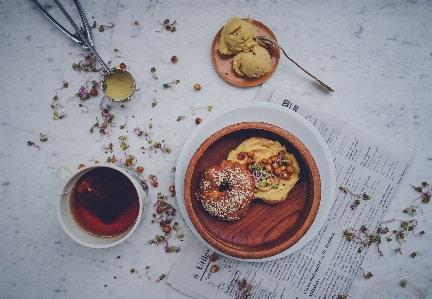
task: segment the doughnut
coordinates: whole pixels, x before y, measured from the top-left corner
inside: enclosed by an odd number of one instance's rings
[[[204,209],[213,216],[215,216],[222,220],[234,221],[239,219],[245,215],[254,196],[254,181],[247,169],[244,165],[237,162],[227,160],[223,160],[220,164],[207,168],[203,174],[199,184],[199,188],[195,193],[197,201],[200,201]]]

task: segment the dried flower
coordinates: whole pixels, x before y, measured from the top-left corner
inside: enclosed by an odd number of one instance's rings
[[[413,186],[415,190],[421,194],[418,198],[414,199],[414,203],[417,199],[421,198],[423,203],[429,203],[432,195],[431,185],[430,184],[426,182],[422,182],[421,185],[422,186],[417,187]]]
[[[116,48],[114,48],[114,52],[118,54],[115,56],[119,57],[117,58],[122,57],[122,54],[120,50]]]
[[[105,28],[109,29],[114,27],[114,24],[110,22],[111,25],[102,25],[97,29],[101,32],[102,32],[106,29]]]
[[[28,141],[27,144],[29,146],[33,146],[39,150],[40,150],[40,146],[38,146],[34,143],[32,141]]]
[[[151,70],[152,75],[154,79],[158,79],[158,78],[155,73],[156,72],[156,68],[154,67],[152,67]]]
[[[360,199],[366,200],[370,200],[371,199],[370,196],[364,193],[360,194],[355,194],[354,192],[347,188],[342,186],[340,186],[339,189],[340,190],[347,194],[347,193],[351,194],[354,199],[354,203],[349,207],[353,210],[360,204]]]
[[[163,84],[163,86],[166,90],[166,88],[170,88],[174,91],[178,90],[177,89],[176,86],[179,82],[180,84],[180,80],[173,80],[167,83]]]
[[[405,288],[406,286],[407,288],[408,281],[405,279],[404,279],[400,281],[400,285]]]
[[[161,274],[156,282],[158,282],[164,279],[166,276],[165,274]]]
[[[234,282],[237,286],[237,293],[235,299],[246,299],[251,296],[252,285],[247,282],[246,279],[238,280],[237,278]]]
[[[48,137],[45,135],[41,133],[40,134],[40,141],[43,142],[44,142],[48,141]]]
[[[163,29],[170,30],[168,31],[174,32],[176,31],[176,27],[173,26],[176,24],[176,21],[172,22],[174,23],[169,23],[169,19],[165,19],[163,23],[159,22],[162,26],[161,30],[159,31],[155,31],[158,32],[163,32]]]
[[[86,55],[88,56],[82,55],[85,58],[81,60],[77,63],[73,63],[72,66],[72,68],[77,71],[92,72],[98,72],[103,68],[99,69],[96,69],[97,60],[95,56],[92,54]]]

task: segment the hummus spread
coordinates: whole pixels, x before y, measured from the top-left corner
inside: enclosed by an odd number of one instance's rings
[[[268,203],[276,203],[285,200],[289,192],[295,185],[299,178],[300,169],[297,161],[293,154],[286,152],[286,148],[278,142],[259,137],[253,137],[244,141],[235,149],[230,152],[227,159],[248,165],[248,168],[255,180],[256,187],[254,193],[254,198],[259,198]],[[279,164],[275,166],[284,172],[286,168],[290,168],[289,178],[280,174],[274,175],[280,171],[275,171],[274,167],[270,169],[266,167],[275,163]],[[268,186],[264,182],[273,182]]]

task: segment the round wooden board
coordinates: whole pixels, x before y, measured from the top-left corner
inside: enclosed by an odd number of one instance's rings
[[[234,55],[221,55],[218,49],[222,28],[221,28],[216,35],[212,44],[211,55],[214,66],[219,75],[227,81],[235,85],[243,87],[250,87],[258,85],[268,80],[275,71],[279,62],[280,56],[279,48],[275,47],[271,47],[267,49],[271,58],[269,71],[261,77],[256,78],[252,78],[245,76],[239,76],[233,69],[232,64]],[[259,21],[253,20],[252,24],[255,28],[258,36],[266,36],[276,40],[276,37],[270,29]]]
[[[288,132],[276,126],[260,122],[246,122],[229,126],[217,132],[211,136],[200,146],[191,159],[186,171],[184,186],[184,197],[187,213],[192,223],[203,239],[216,249],[230,256],[245,259],[260,259],[272,256],[284,251],[296,243],[308,230],[315,218],[320,204],[321,194],[321,182],[317,165],[307,148],[294,136]],[[199,186],[199,182],[205,169],[220,162],[227,157],[229,152],[235,148],[242,142],[251,137],[263,137],[271,140],[275,140],[286,146],[288,152],[292,152],[300,164],[300,179],[284,201],[276,204],[267,204],[258,199],[253,200],[245,217],[237,221],[224,221],[212,216],[204,210],[200,202],[196,200],[195,193]]]

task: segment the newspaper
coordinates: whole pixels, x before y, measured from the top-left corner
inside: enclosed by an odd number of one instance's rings
[[[344,230],[350,227],[358,229],[363,225],[373,232],[377,230],[396,192],[398,186],[412,158],[409,153],[398,151],[387,145],[372,138],[352,125],[322,111],[315,107],[304,102],[290,100],[284,92],[264,83],[255,100],[266,101],[280,105],[282,109],[290,109],[300,114],[313,124],[328,145],[334,160],[336,175],[336,188],[343,186],[358,194],[367,193],[372,199],[360,203],[355,209],[350,209],[353,202],[352,195],[336,190],[334,202],[326,222],[315,238],[299,250],[281,259],[263,262],[246,262],[220,256],[216,263],[210,262],[208,256],[214,253],[191,233],[174,265],[167,282],[183,293],[195,298],[235,298],[237,294],[236,280],[246,279],[252,286],[251,298],[334,298],[340,294],[347,294],[368,249],[358,252],[359,244],[347,241],[343,234]],[[217,264],[219,271],[213,274],[210,269],[213,264]]]

